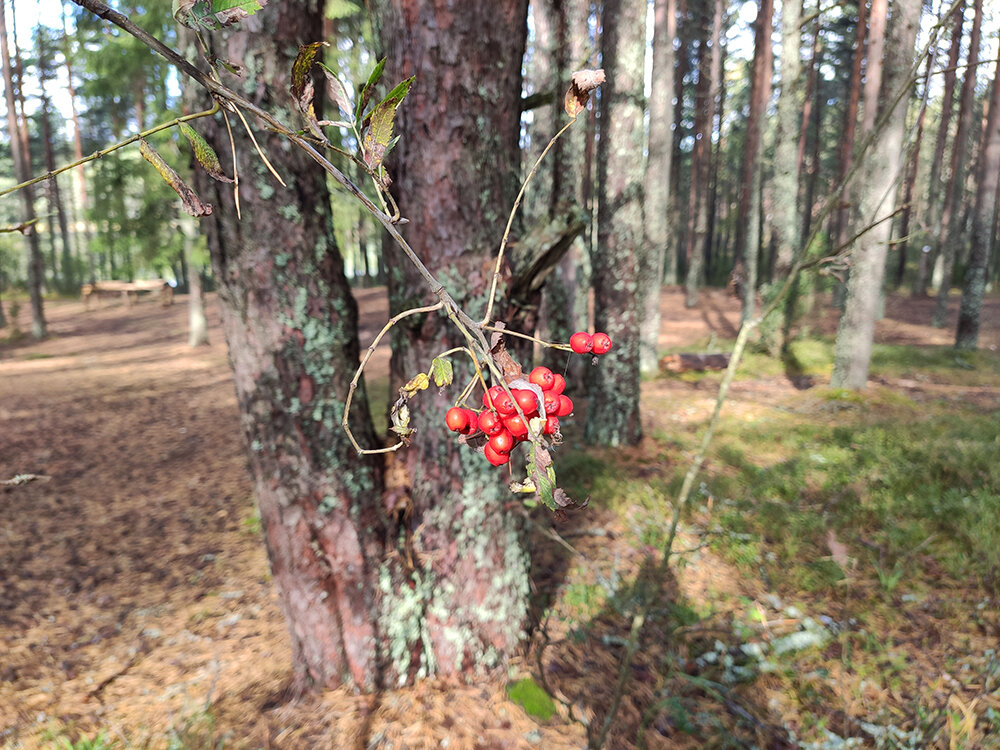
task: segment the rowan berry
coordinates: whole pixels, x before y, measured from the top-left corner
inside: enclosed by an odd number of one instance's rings
[[[590,334],[582,331],[573,334],[570,338],[570,347],[575,353],[584,354],[591,352],[593,347],[593,340]]]
[[[592,353],[596,355],[602,355],[610,351],[613,345],[611,338],[605,333],[600,332],[594,334],[592,338],[593,345],[592,349]]]

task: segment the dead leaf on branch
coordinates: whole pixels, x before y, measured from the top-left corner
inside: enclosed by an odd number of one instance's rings
[[[570,85],[566,93],[564,101],[564,108],[568,115],[575,118],[581,111],[585,110],[590,99],[590,93],[606,80],[603,68],[594,70],[581,70],[572,74]]]
[[[213,208],[210,203],[203,203],[195,193],[166,162],[158,152],[144,139],[140,139],[139,144],[140,153],[148,162],[154,166],[164,180],[178,195],[186,212],[195,217],[211,215]]]
[[[180,23],[196,30],[201,28],[215,29],[231,25],[242,21],[266,7],[269,0],[173,0],[172,9],[174,18]]]
[[[197,160],[210,176],[219,181],[226,183],[234,183],[233,179],[228,177],[222,170],[219,159],[215,151],[197,131],[186,123],[181,122],[180,129],[189,142]]]

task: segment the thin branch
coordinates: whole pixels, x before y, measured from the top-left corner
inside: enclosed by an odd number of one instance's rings
[[[211,109],[176,118],[134,135],[127,139],[104,149],[95,152],[83,158],[31,179],[0,191],[0,197],[54,177],[62,173],[105,156],[113,152],[163,130],[168,129],[182,123],[213,115],[220,110],[217,102]]]

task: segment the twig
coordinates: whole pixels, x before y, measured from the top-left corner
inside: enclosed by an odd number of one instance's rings
[[[19,486],[27,484],[33,481],[49,481],[52,477],[47,475],[27,474],[18,474],[10,479],[0,480],[0,486]]]

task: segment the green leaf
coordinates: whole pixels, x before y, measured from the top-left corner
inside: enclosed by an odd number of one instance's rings
[[[406,96],[415,78],[411,77],[396,86],[372,111],[366,120],[368,126],[363,137],[363,159],[368,166],[374,168],[378,167],[382,162],[393,138],[392,133],[395,114],[398,106]]]
[[[211,10],[219,24],[225,26],[237,23],[262,10],[269,0],[212,0]]]
[[[197,160],[210,176],[221,182],[234,183],[233,179],[228,177],[222,170],[220,162],[215,151],[196,130],[186,123],[182,122],[179,126],[181,131],[189,142]]]
[[[165,181],[178,195],[186,212],[193,216],[203,216],[210,215],[213,209],[211,204],[203,203],[193,191],[166,162],[158,152],[144,139],[140,139],[139,144],[140,152],[145,159],[156,168]]]
[[[547,692],[529,676],[517,682],[508,686],[507,691],[511,700],[521,706],[527,714],[543,721],[550,719],[556,712],[556,707],[554,702]]]
[[[359,97],[355,105],[354,116],[355,121],[360,121],[365,108],[370,100],[373,86],[380,80],[387,60],[383,57],[376,65],[372,71],[365,85],[361,88]]]
[[[435,385],[439,387],[451,385],[454,379],[453,368],[451,361],[443,358],[433,358],[429,375],[434,381]]]

